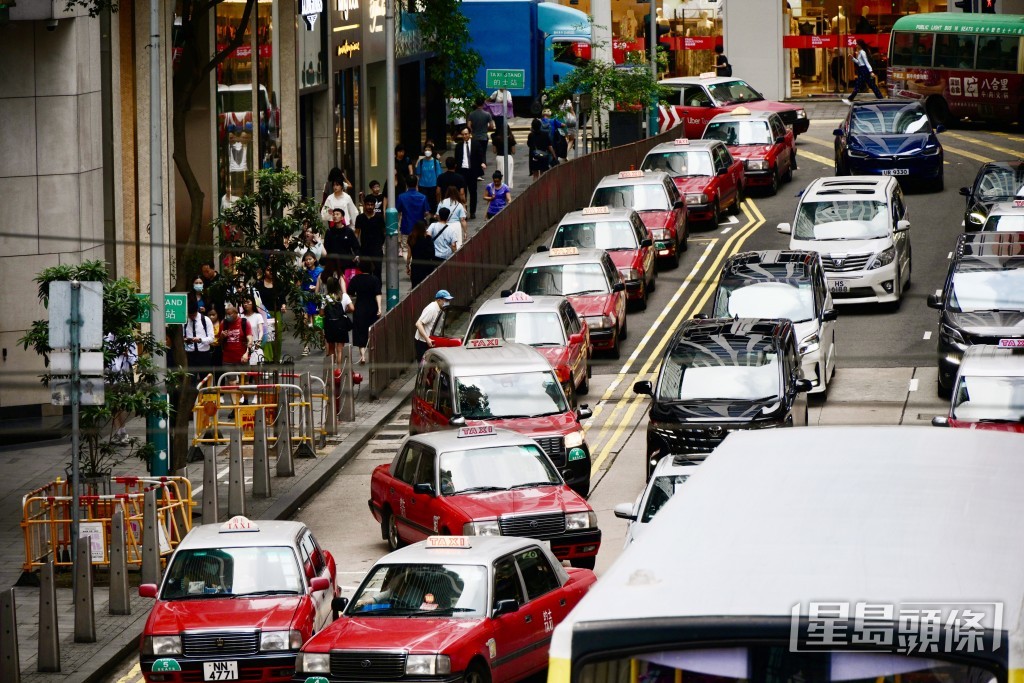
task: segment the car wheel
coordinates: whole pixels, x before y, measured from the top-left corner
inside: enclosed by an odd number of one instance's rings
[[[809,410],[806,404],[805,405],[803,420],[803,426],[809,426]]]
[[[939,176],[934,188],[936,192],[940,192],[944,191],[944,173]]]
[[[717,198],[713,206],[713,210],[711,222],[712,223],[711,227],[716,229],[720,222],[722,217],[719,200],[718,202]]]
[[[385,511],[383,524],[386,530],[385,533],[389,548],[392,551],[399,549],[403,544],[398,532],[396,519],[390,509]]]
[[[774,196],[777,194],[780,184],[780,179],[777,168],[772,172],[771,183],[769,188],[769,192],[770,196]]]
[[[643,292],[641,298],[638,303],[637,310],[646,310],[648,302],[649,294],[649,290],[645,282],[642,281]]]
[[[677,249],[677,253],[675,259],[675,265],[678,266],[679,259],[678,254],[680,251],[684,252],[688,250],[689,231],[688,226],[684,229],[683,238],[681,244]]]
[[[735,199],[733,203],[728,210],[731,215],[738,215],[741,211],[741,204],[744,199],[744,189],[741,183],[737,188],[737,191]]]
[[[462,679],[465,683],[490,683],[491,679],[490,673],[488,669],[478,662],[475,662],[467,668]]]
[[[791,170],[798,170],[797,153],[795,146],[791,152]]]
[[[791,164],[787,169],[786,173],[782,176],[782,180],[787,183],[791,182],[793,179],[793,168]]]
[[[894,286],[896,298],[889,306],[889,311],[895,313],[900,309],[902,302],[903,295],[902,276],[902,272],[897,264],[896,274],[894,280]]]
[[[951,399],[952,393],[952,385],[944,385],[941,378],[941,373],[937,382],[937,393],[938,397],[946,400]]]
[[[588,361],[587,365],[583,380],[579,386],[576,391],[578,395],[585,395],[589,393],[589,379],[591,375],[591,369]]]
[[[572,567],[593,570],[596,565],[596,555],[591,557],[569,559]]]
[[[907,279],[905,289],[909,289],[911,285],[912,275],[912,251],[908,249],[908,258]]]
[[[624,340],[628,339],[628,317],[623,324],[620,334],[620,340]]]
[[[650,280],[647,286],[648,292],[654,292],[656,288],[656,273],[652,271]]]

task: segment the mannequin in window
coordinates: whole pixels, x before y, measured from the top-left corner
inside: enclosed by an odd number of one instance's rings
[[[624,41],[632,42],[636,41],[638,26],[637,20],[633,9],[629,9],[619,23],[619,38]]]
[[[861,16],[858,18],[855,30],[856,34],[872,34],[876,33],[876,30],[869,19],[870,8],[868,6],[864,6],[861,12]]]
[[[844,12],[843,6],[839,6],[837,15],[832,18],[831,31],[834,34],[850,34],[850,29],[848,20]]]
[[[713,70],[712,52],[709,50],[690,50],[691,58],[691,73],[695,75]],[[707,11],[701,11],[699,19],[693,29],[687,31],[687,36],[711,36],[714,32],[714,23],[709,19]]]

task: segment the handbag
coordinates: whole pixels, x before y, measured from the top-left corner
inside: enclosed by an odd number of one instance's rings
[[[263,364],[265,361],[264,351],[258,346],[254,345],[249,354],[249,365],[253,366]]]

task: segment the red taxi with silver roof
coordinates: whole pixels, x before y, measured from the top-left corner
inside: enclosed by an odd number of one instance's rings
[[[506,537],[433,536],[383,557],[373,566],[350,601],[339,597],[333,606],[344,611],[337,621],[306,644],[296,661],[295,683],[323,683],[431,681],[436,683],[518,681],[543,671],[548,666],[548,647],[554,627],[561,623],[597,580],[590,569],[564,568],[540,540]]]
[[[319,546],[309,529],[302,523],[290,521],[250,520],[239,515],[224,523],[195,526],[173,553],[160,586],[145,583],[139,587],[139,596],[157,599],[143,628],[139,664],[145,681],[179,683],[198,681],[288,681],[292,679],[296,654],[301,645],[333,620],[331,600],[339,594],[334,558]]]
[[[744,191],[744,170],[742,162],[734,159],[723,142],[711,140],[693,140],[681,138],[672,142],[657,145],[647,153],[640,167],[646,171],[663,171],[669,174],[686,203],[687,222],[707,221],[716,227],[723,209],[735,215],[739,213]]]
[[[687,250],[688,234],[686,204],[668,173],[638,170],[629,170],[605,177],[599,182],[592,196],[590,206],[607,206],[611,208],[625,208],[637,211],[648,230],[658,258],[666,259],[672,268],[678,265],[680,252]]]
[[[548,541],[555,556],[576,566],[592,568],[602,539],[595,514],[584,498],[570,488],[540,446],[529,437],[484,423],[452,430],[410,436],[401,444],[393,461],[375,468],[371,477],[369,508],[381,526],[381,534],[392,550],[435,534],[461,534],[479,536],[527,536]]]
[[[777,113],[768,111],[752,111],[744,107],[738,107],[730,112],[717,115],[709,123],[703,134],[704,139],[712,139],[724,142],[732,156],[743,164],[745,172],[745,187],[765,186],[772,195],[776,194],[781,183],[791,181],[797,166],[795,139],[794,132],[786,127]]]

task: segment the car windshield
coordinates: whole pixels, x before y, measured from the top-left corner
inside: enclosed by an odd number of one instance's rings
[[[611,291],[608,274],[600,263],[573,263],[561,265],[551,265],[525,268],[517,289],[531,295],[546,295],[567,296],[575,294],[605,294]]]
[[[915,103],[903,106],[865,106],[854,109],[851,122],[851,132],[855,134],[876,135],[904,135],[926,133],[930,132],[930,125],[926,110],[920,105]]]
[[[742,80],[736,80],[727,82],[712,84],[708,88],[712,97],[719,105],[740,103],[764,100],[763,96]]]
[[[715,301],[715,317],[772,318],[787,318],[795,322],[802,322],[810,320],[815,317],[813,291],[810,282],[805,280],[756,280],[722,280]]]
[[[374,567],[352,599],[346,615],[352,617],[436,617],[441,615],[459,617],[481,617],[486,615],[488,579],[488,569],[481,565],[445,565],[439,564],[401,565],[387,564]]]
[[[474,318],[465,339],[483,339],[500,338],[513,342],[537,346],[564,346],[566,342],[563,328],[557,312],[527,312],[480,314]]]
[[[561,485],[562,481],[552,464],[538,447],[533,445],[513,445],[442,453],[440,457],[440,490],[443,495],[456,495],[488,488],[510,489],[526,485]],[[463,439],[470,442],[477,439]]]
[[[991,232],[1024,232],[1024,214],[1012,214],[1008,215],[990,215],[987,220],[982,231]]]
[[[710,176],[714,174],[714,170],[710,152],[705,149],[692,151],[653,152],[646,156],[641,166],[642,170],[664,171],[675,177],[700,176]]]
[[[862,200],[851,201],[825,201],[800,203],[794,227],[794,238],[800,240],[862,240],[883,238],[889,235],[891,227],[890,213],[885,202]]]
[[[299,565],[291,547],[261,546],[180,550],[175,554],[163,585],[161,596],[164,600],[213,598],[249,594],[300,594],[303,590]]]
[[[975,194],[986,201],[1009,201],[1024,189],[1024,163],[1015,166],[1007,167],[999,165],[986,167],[982,176],[977,181],[975,188]]]
[[[1024,377],[965,376],[961,375],[958,380],[953,404],[952,417],[967,420],[1005,420],[1014,422],[1024,420]]]
[[[949,302],[949,310],[956,312],[966,312],[984,310],[1005,310],[1024,311],[1024,268],[956,272],[953,278],[952,295]]]
[[[774,143],[767,121],[761,120],[754,121],[731,121],[711,122],[707,127],[704,134],[704,138],[720,140],[729,145],[770,145]]]
[[[565,413],[568,409],[563,391],[552,371],[521,372],[472,376],[461,376],[456,379],[456,387],[458,404],[457,412],[467,419],[480,419],[530,417]]]
[[[650,486],[650,492],[645,503],[640,520],[641,524],[650,522],[670,498],[677,493],[682,484],[688,479],[690,475],[676,474],[655,477]]]
[[[664,362],[658,386],[658,400],[674,402],[717,400],[757,400],[779,396],[781,377],[778,356],[769,345],[763,344],[750,347],[743,346],[742,344],[701,347],[682,343],[670,352]]]
[[[622,185],[599,187],[595,192],[590,206],[607,206],[613,208],[629,208],[639,211],[666,211],[670,209],[668,195],[663,185],[660,182],[634,185]]]
[[[594,248],[607,250],[638,249],[637,234],[629,220],[583,223],[576,223],[560,225],[557,229],[552,244],[553,248],[569,247]]]

